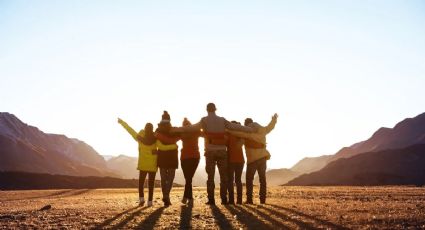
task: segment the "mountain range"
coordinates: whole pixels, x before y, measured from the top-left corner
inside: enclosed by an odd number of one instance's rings
[[[410,175],[408,171],[409,165],[413,166],[412,161],[402,160],[403,152],[406,157],[418,157],[417,161],[421,162],[420,153],[422,149],[421,144],[425,144],[425,112],[413,118],[408,118],[398,123],[392,128],[380,128],[368,139],[343,148],[335,154],[316,157],[304,158],[289,169],[274,169],[267,171],[268,185],[280,185],[288,183],[292,185],[333,184],[374,184],[402,184],[419,181],[399,180],[395,179],[389,182],[391,175],[398,178],[402,178],[406,175]],[[137,158],[123,155],[115,156],[102,156],[90,146],[82,141],[62,135],[44,133],[37,128],[26,124],[12,114],[3,112],[0,115],[0,171],[17,171],[77,176],[109,176],[129,179],[138,178],[137,163]],[[201,162],[193,180],[194,186],[205,186],[207,176]],[[377,162],[382,162],[382,167],[378,167],[378,171],[365,171],[365,167],[373,167],[374,164],[365,164],[362,168],[360,161]],[[179,168],[176,172],[175,183],[184,184],[184,177],[182,172]],[[382,180],[365,180],[361,182],[359,178],[366,178],[368,173],[373,174],[377,178],[386,178]],[[403,165],[392,171],[394,161]],[[336,171],[341,169],[342,165],[346,170],[344,176]],[[216,173],[216,180],[218,183],[218,173]],[[416,146],[413,151],[410,146]],[[384,170],[384,166],[391,171]],[[341,181],[342,176],[346,182]],[[156,178],[159,179],[159,172]]]
[[[19,171],[79,176],[113,176],[118,177],[119,175],[108,168],[104,159],[90,146],[84,142],[74,138],[69,138],[64,135],[52,134],[47,134],[32,126],[25,124],[14,115],[9,113],[2,112],[0,115],[0,171]]]
[[[288,185],[305,185],[309,184],[334,185],[338,184],[343,185],[354,184],[358,185],[403,184],[410,184],[408,183],[420,184],[422,180],[416,179],[414,180],[410,173],[410,169],[415,170],[417,165],[411,158],[425,165],[424,159],[420,154],[425,154],[425,150],[421,144],[425,144],[425,112],[413,118],[407,118],[397,124],[392,128],[380,128],[368,139],[343,148],[333,155],[327,155],[310,158],[305,158],[292,167],[291,170],[299,172],[301,176],[289,182]],[[419,173],[418,176],[424,175]]]

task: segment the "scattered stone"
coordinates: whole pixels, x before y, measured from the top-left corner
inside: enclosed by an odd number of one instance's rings
[[[53,207],[51,205],[47,205],[43,207],[39,210],[41,211],[45,211],[50,209]]]
[[[0,215],[0,219],[14,219],[14,216],[10,215]]]

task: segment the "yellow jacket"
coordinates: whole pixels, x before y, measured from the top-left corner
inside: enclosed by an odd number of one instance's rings
[[[125,122],[121,121],[120,123],[128,132],[138,143],[139,156],[138,159],[138,165],[137,169],[141,171],[154,172],[158,171],[157,170],[157,155],[152,153],[154,152],[152,151],[156,151],[158,147],[156,143],[155,143],[151,145],[146,145],[139,141],[137,137],[139,135],[143,137],[144,137],[145,133],[144,130],[140,130],[139,134]]]
[[[235,136],[243,138],[252,140],[262,144],[266,145],[266,135],[270,133],[274,128],[276,124],[277,120],[277,116],[274,116],[269,124],[265,127],[262,126],[256,123],[252,123],[249,127],[256,129],[256,132],[250,133],[235,131],[227,130],[227,132]],[[247,160],[247,164],[248,164],[265,157],[270,160],[270,154],[266,148],[266,147],[257,149],[245,147],[246,156]]]

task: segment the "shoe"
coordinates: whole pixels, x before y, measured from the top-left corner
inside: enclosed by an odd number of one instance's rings
[[[193,202],[194,203],[193,199],[188,199],[187,205],[192,206],[193,206]]]
[[[232,200],[230,199],[227,203],[227,204],[234,205],[235,204],[234,200]]]
[[[184,197],[181,201],[182,204],[187,204],[188,200],[188,198]]]
[[[253,204],[253,201],[252,200],[248,200],[244,203],[247,204]]]
[[[144,197],[139,197],[139,206],[143,206],[145,202],[145,201]]]
[[[222,200],[221,204],[224,205],[228,205],[230,203],[228,201]]]
[[[148,201],[147,203],[147,207],[152,207],[153,206],[153,202],[152,201]]]
[[[261,204],[265,204],[267,202],[265,200],[261,200],[260,203]]]
[[[207,200],[209,201],[204,204],[209,205],[215,206],[215,201],[213,200]]]

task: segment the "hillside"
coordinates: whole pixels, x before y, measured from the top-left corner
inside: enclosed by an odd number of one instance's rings
[[[369,139],[354,144],[349,147],[345,147],[343,148],[333,155],[326,155],[318,157],[305,158],[292,167],[291,170],[303,173],[308,173],[320,170],[328,164],[328,163],[341,158],[348,158],[360,154],[368,152],[373,152],[382,150],[403,148],[417,144],[425,144],[425,112],[413,118],[408,118],[398,123],[392,128],[379,128]]]
[[[0,171],[20,171],[80,176],[119,176],[107,168],[105,160],[89,145],[77,139],[69,138],[64,135],[52,134],[47,134],[41,131],[37,128],[24,123],[12,114],[2,112],[0,115]]]
[[[287,185],[360,185],[364,186],[369,185],[421,185],[425,184],[425,145],[415,145],[410,147],[399,149],[386,150],[375,152],[370,152],[356,155],[350,158],[342,158],[331,162],[321,170],[308,174],[302,175],[288,182]]]

